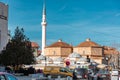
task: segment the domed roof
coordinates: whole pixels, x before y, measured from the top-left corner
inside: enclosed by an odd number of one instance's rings
[[[51,58],[47,57],[46,56],[46,61],[52,62],[53,60]]]
[[[67,48],[71,48],[72,46],[64,42],[61,41],[63,40],[57,40],[59,41],[52,44],[49,46],[47,47],[58,47]]]
[[[63,58],[59,57],[54,60],[55,61],[63,62],[64,61]]]
[[[46,61],[52,62],[53,60],[51,58],[41,55],[36,58],[37,61],[41,60],[45,60],[46,58]]]
[[[69,57],[72,58],[80,58],[82,56],[79,54],[74,52],[70,54]]]
[[[45,60],[45,56],[41,55],[37,57],[36,60]]]
[[[101,46],[94,42],[92,42],[89,38],[87,39],[86,40],[86,41],[81,43],[77,46],[75,47],[101,47]]]
[[[77,61],[83,62],[81,61],[86,62],[87,60],[87,59],[83,57],[82,57]]]

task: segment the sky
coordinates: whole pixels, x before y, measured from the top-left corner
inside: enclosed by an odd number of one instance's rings
[[[97,43],[102,46],[110,46],[118,48],[120,47],[120,5],[120,0],[46,0],[46,11],[47,25],[46,29],[47,29],[46,33],[46,37],[47,41],[46,42],[47,46],[48,46],[53,43],[59,41],[57,40],[62,39],[62,41],[72,45],[75,46],[76,46],[82,42],[83,42],[88,38],[92,39],[90,40]],[[12,36],[14,33],[14,31],[17,26],[21,27],[19,28],[24,28],[25,32],[25,34],[31,41],[36,42],[40,45],[40,49],[41,47],[41,41],[42,25],[41,27],[42,16],[43,0],[0,0],[0,2],[3,2],[9,5],[9,12],[8,27],[11,32]]]

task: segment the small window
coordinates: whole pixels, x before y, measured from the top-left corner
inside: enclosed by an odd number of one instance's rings
[[[60,68],[60,72],[64,72],[64,68]]]
[[[83,51],[83,54],[85,54],[85,51]]]
[[[67,69],[65,68],[60,68],[60,72],[67,72]]]
[[[56,53],[57,52],[53,51],[53,55],[56,55]]]

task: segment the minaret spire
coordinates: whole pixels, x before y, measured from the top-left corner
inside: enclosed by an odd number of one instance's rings
[[[45,0],[44,0],[43,5],[43,11],[42,18],[42,22],[46,22],[46,5]]]
[[[42,55],[46,55],[44,53],[44,51],[46,44],[46,28],[47,24],[46,19],[46,9],[45,0],[44,0],[43,4],[43,8],[42,21],[41,23],[42,27]]]

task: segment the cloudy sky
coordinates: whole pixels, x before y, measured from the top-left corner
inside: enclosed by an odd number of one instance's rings
[[[47,45],[49,45],[57,41],[58,39],[62,39],[62,41],[66,42],[75,46],[76,46],[80,43],[86,40],[86,38],[90,38],[93,41],[103,46],[104,45],[119,47],[120,41],[120,0],[46,0],[47,20],[48,25],[47,26]],[[18,25],[21,29],[23,27],[25,31],[26,36],[30,38],[30,40],[36,42],[41,46],[41,22],[42,14],[43,0],[0,0],[0,2],[3,2],[8,4],[9,6],[9,17],[8,26],[10,31],[11,29],[11,34],[15,33],[14,32],[14,30]]]

